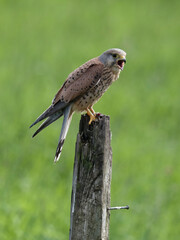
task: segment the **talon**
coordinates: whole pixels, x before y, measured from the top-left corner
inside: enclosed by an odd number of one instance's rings
[[[97,120],[96,119],[96,117],[92,115],[91,117],[90,115],[90,120],[88,124],[90,125],[92,122],[93,121]]]

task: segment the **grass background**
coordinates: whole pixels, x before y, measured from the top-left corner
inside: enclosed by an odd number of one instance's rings
[[[110,239],[124,239],[128,240],[143,239],[174,240],[179,239],[180,231],[179,225],[180,217],[179,205],[180,201],[179,187],[180,183],[180,119],[179,78],[180,72],[179,49],[180,35],[178,25],[180,20],[179,15],[180,2],[175,0],[171,1],[154,0],[148,1],[118,1],[112,0],[100,1],[30,0],[0,0],[0,142],[0,239],[5,240],[17,239],[68,240],[70,220],[70,207],[73,161],[76,137],[80,116],[74,114],[73,119],[63,151],[60,162],[54,166],[53,159],[61,126],[62,120],[58,121],[32,140],[31,136],[34,130],[28,130],[29,126],[50,104],[55,94],[70,72],[89,59],[99,55],[104,51],[113,47],[121,48],[127,52],[127,63],[119,79],[95,106],[96,111],[110,115],[111,119],[113,159],[112,197],[112,206],[130,204],[130,211],[112,212],[110,226]]]

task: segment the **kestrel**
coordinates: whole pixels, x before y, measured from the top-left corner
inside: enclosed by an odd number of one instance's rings
[[[55,162],[59,160],[64,142],[71,122],[72,116],[74,112],[81,112],[86,111],[90,118],[89,124],[96,119],[96,114],[94,110],[93,111],[93,106],[106,91],[112,83],[118,79],[120,73],[123,69],[126,62],[126,53],[120,49],[114,48],[106,51],[99,56],[88,61],[79,67],[70,74],[60,89],[55,96],[49,108],[40,115],[37,119],[30,127],[34,126],[35,124],[44,119],[46,119],[40,126],[37,130],[32,137],[36,136],[39,132],[62,116],[64,115],[64,118],[62,126],[59,140],[54,160]]]

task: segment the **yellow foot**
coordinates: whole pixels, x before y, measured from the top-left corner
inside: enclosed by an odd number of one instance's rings
[[[92,121],[95,121],[96,119],[96,118],[93,114],[91,117],[90,115],[90,120],[88,124],[90,125]]]
[[[89,125],[93,122],[91,121],[95,121],[96,120],[96,116],[93,114],[95,114],[94,110],[92,114],[91,110],[88,108],[86,110],[87,112],[87,114],[90,118]]]
[[[89,109],[94,116],[96,116],[96,114],[93,108],[92,109],[92,105]]]

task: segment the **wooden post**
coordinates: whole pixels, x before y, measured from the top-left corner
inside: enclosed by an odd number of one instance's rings
[[[69,240],[109,240],[109,222],[110,214],[108,209],[110,208],[110,190],[112,166],[112,152],[110,144],[111,140],[111,136],[109,120],[109,116],[100,115],[98,120],[88,125],[89,119],[88,115],[82,115],[80,123],[79,132],[77,137],[75,157],[73,179],[71,203],[71,214],[70,233]]]

